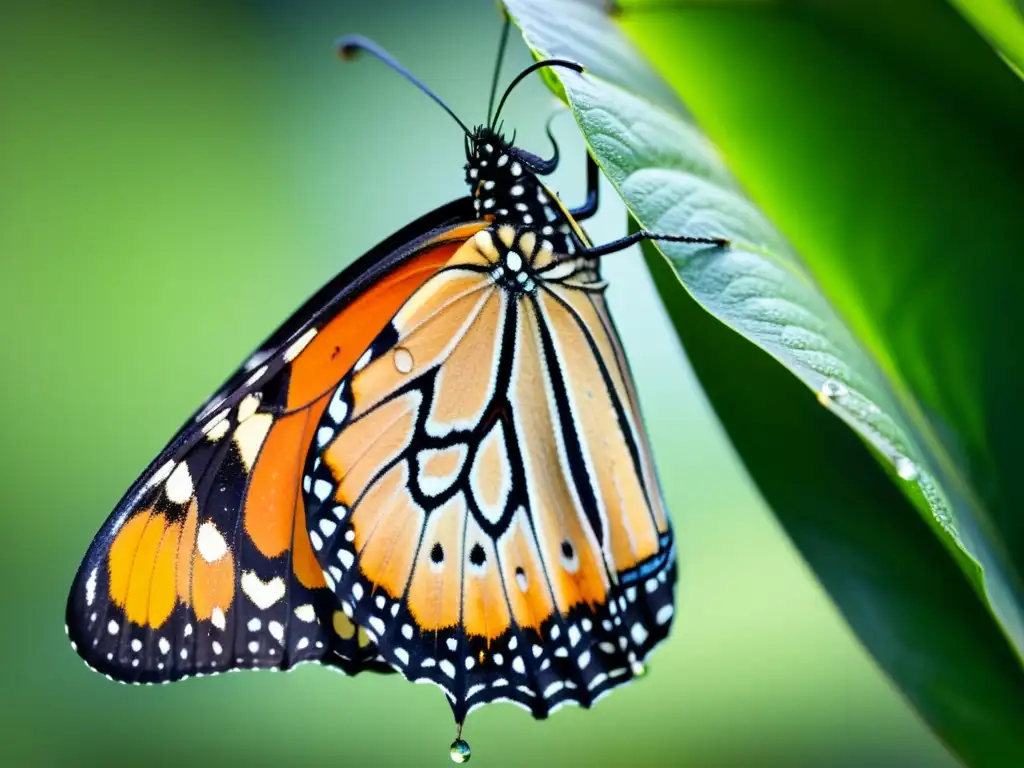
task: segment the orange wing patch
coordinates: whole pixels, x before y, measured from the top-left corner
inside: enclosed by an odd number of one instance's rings
[[[278,557],[291,547],[293,536],[297,505],[301,496],[300,481],[303,442],[306,431],[307,413],[302,411],[279,418],[268,431],[264,431],[266,437],[261,446],[262,453],[258,465],[251,475],[244,511],[244,529],[250,540],[266,558]],[[270,414],[260,414],[249,419],[271,418]]]
[[[554,605],[534,536],[524,510],[519,509],[515,514],[509,527],[498,542],[498,549],[504,582],[507,586],[507,594],[514,620],[519,627],[529,628],[539,632],[543,624],[553,613]]]
[[[191,606],[197,619],[211,621],[215,624],[223,624],[225,615],[231,608],[235,594],[235,556],[228,547],[224,534],[208,519],[200,525],[196,535],[195,553],[191,562]]]
[[[579,291],[567,290],[559,286],[552,286],[551,291],[570,306],[597,346],[612,381],[615,395],[627,410],[627,417],[631,422],[631,430],[640,450],[643,480],[648,490],[647,500],[654,517],[658,533],[666,533],[669,527],[654,473],[651,453],[641,429],[642,424],[639,407],[623,352],[615,334],[609,332],[613,327],[602,297],[586,294]],[[578,343],[586,343],[577,323],[575,335],[579,337]],[[571,349],[579,360],[581,349],[563,346],[564,349]],[[595,381],[591,375],[587,374],[578,379],[582,381]],[[588,368],[596,372],[596,362],[591,359]],[[550,308],[554,303],[547,297],[544,304]]]
[[[156,627],[171,613],[169,609],[164,616],[164,606],[167,601],[167,590],[158,590],[157,610],[151,614],[151,586],[155,577],[158,583],[165,574],[168,557],[158,558],[162,541],[168,530],[166,516],[145,509],[123,525],[111,546],[108,560],[109,578],[108,586],[111,600],[125,611],[128,618],[140,626],[149,623],[152,618],[157,620]],[[171,560],[170,585],[171,609],[174,603],[173,560]],[[171,531],[176,544],[176,530],[180,530],[180,525],[175,525]],[[164,566],[158,570],[157,564]]]
[[[466,524],[464,560],[462,565],[463,575],[462,623],[466,633],[471,636],[481,636],[489,641],[499,637],[509,629],[511,617],[503,586],[493,539],[485,534],[471,515]]]
[[[467,512],[464,498],[459,493],[429,516],[416,558],[407,597],[408,608],[421,631],[430,632],[457,626],[460,618],[461,565],[462,561],[462,536]]]
[[[343,310],[301,347],[292,363],[287,402],[290,410],[310,404],[331,389],[349,372],[380,330],[388,323],[416,290],[455,254],[462,243],[456,239],[479,229],[480,225],[474,224],[464,228],[467,232],[457,230],[444,234],[447,241],[426,250],[415,258],[366,290],[362,296]]]
[[[353,418],[358,418],[378,404],[386,395],[438,363],[448,355],[451,349],[471,328],[487,297],[483,290],[489,286],[486,280],[475,274],[465,278],[459,273],[447,273],[432,281],[438,283],[436,301],[425,302],[412,312],[407,324],[401,317],[396,318],[394,325],[401,336],[401,342],[388,354],[373,362],[353,377],[352,388],[354,399]],[[429,320],[418,318],[424,314]],[[405,329],[409,335],[401,335]]]
[[[584,452],[589,456],[608,523],[610,544],[616,570],[624,572],[659,550],[658,532],[645,494],[610,399],[610,394],[587,342],[575,321],[563,307],[549,297],[543,297],[541,303],[559,353],[563,377],[578,409],[586,411],[576,416]]]
[[[347,427],[330,445],[324,454],[324,460],[330,468],[334,477],[339,480],[335,496],[337,502],[351,507],[367,487],[373,477],[406,449],[412,438],[414,425],[420,402],[419,393],[413,392],[391,401]]]
[[[496,292],[492,293],[438,374],[430,415],[430,431],[435,434],[445,434],[453,428],[471,426],[482,418],[489,397],[496,385],[497,363],[505,298]]]
[[[539,545],[559,610],[564,614],[577,604],[593,605],[604,601],[608,582],[600,547],[591,529],[584,526],[585,515],[576,496],[569,487],[570,470],[558,453],[556,440],[550,439],[560,428],[546,389],[547,376],[540,368],[542,353],[539,346],[538,318],[531,307],[521,319],[516,361],[514,408],[517,430],[523,443],[522,451],[529,492],[531,509]]]
[[[353,520],[362,571],[374,587],[383,587],[391,597],[401,597],[408,582],[425,515],[423,510],[412,501],[408,488],[408,477],[406,465],[400,464],[381,480],[381,501],[372,489],[373,497],[358,505]],[[365,520],[372,515],[372,522]]]
[[[110,596],[113,603],[122,608],[128,620],[141,627],[160,628],[170,617],[177,603],[191,607],[198,619],[209,620],[227,613],[233,600],[235,576],[234,558],[223,536],[212,522],[207,521],[197,528],[198,508],[196,499],[189,501],[183,520],[169,523],[166,514],[144,511],[128,521],[121,529],[111,547],[108,563]]]

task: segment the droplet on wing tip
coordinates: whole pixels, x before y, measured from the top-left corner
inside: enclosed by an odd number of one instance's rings
[[[455,763],[460,764],[468,762],[471,756],[471,750],[468,742],[458,737],[451,745],[450,750],[451,760]]]

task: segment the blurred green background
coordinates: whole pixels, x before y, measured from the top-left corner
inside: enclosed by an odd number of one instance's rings
[[[117,686],[84,668],[62,633],[64,598],[81,555],[110,508],[186,417],[277,323],[340,268],[411,219],[463,193],[462,138],[451,120],[403,81],[370,60],[344,66],[332,57],[332,38],[353,30],[377,39],[438,91],[467,122],[482,119],[499,28],[495,7],[486,0],[350,3],[55,2],[7,8],[0,32],[0,321],[2,332],[0,507],[4,555],[0,559],[0,765],[445,765],[453,729],[449,707],[438,690],[392,677],[347,678],[307,666],[287,675],[241,674],[153,689]],[[954,764],[857,645],[756,494],[698,390],[636,251],[609,259],[610,299],[634,370],[677,533],[681,576],[675,632],[653,659],[650,676],[587,711],[570,709],[541,724],[513,706],[490,706],[470,717],[466,733],[479,765],[938,766]],[[525,146],[547,156],[542,124],[555,102],[538,80],[518,90],[505,115]],[[554,184],[571,203],[584,196],[582,142],[568,114],[555,123],[566,161]],[[601,213],[589,228],[599,242],[625,233],[624,209],[606,190]],[[521,41],[513,36],[504,80],[529,61]]]

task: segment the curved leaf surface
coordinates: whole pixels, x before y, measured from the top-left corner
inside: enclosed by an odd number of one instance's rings
[[[1012,651],[1024,648],[1020,576],[990,508],[961,463],[955,437],[925,409],[885,347],[844,323],[806,264],[743,193],[708,140],[681,116],[686,112],[648,87],[631,89],[629,73],[641,65],[636,57],[628,70],[614,61],[599,61],[601,50],[621,50],[622,34],[596,3],[582,0],[507,0],[506,4],[536,56],[574,57],[587,67],[587,75],[559,72],[560,90],[571,107],[596,159],[642,227],[656,231],[727,236],[733,245],[725,249],[659,244],[678,280],[657,282],[671,313],[688,298],[679,284],[709,313],[782,364],[864,440],[903,495],[888,494],[882,515],[871,500],[850,492],[863,480],[864,462],[843,466],[846,483],[803,484],[800,477],[786,476],[785,481],[803,489],[816,504],[830,506],[849,500],[859,528],[845,545],[863,560],[830,567],[820,537],[797,535],[807,521],[807,505],[794,496],[764,490],[776,513],[863,641],[928,720],[962,756],[979,755],[977,740],[985,737],[981,721],[965,722],[964,701],[954,707],[942,692],[942,665],[972,666],[980,679],[1004,682],[970,694],[970,705],[988,711],[998,732],[1001,712],[1015,711],[1012,703],[1020,700],[1021,668]],[[901,617],[899,602],[887,600],[885,578],[876,578],[859,590],[856,573],[884,561],[893,525],[919,537],[930,528],[939,541],[924,538],[903,554],[905,571],[891,570],[891,589],[929,609],[933,620],[928,633],[915,632]],[[580,19],[579,7],[589,7],[586,38],[618,40],[591,49],[579,44],[580,27],[558,23],[562,9]],[[975,603],[950,601],[944,614],[948,578],[976,586]],[[732,373],[754,403],[761,401],[764,381],[739,366]],[[734,436],[738,448],[763,490],[767,487],[761,455]],[[828,461],[835,449],[835,434],[817,445],[803,471],[817,472],[813,460]],[[971,635],[972,657],[958,659],[949,652],[948,637]],[[805,446],[791,444],[783,428],[776,451],[797,456]],[[721,379],[703,381],[714,403]],[[915,505],[924,525],[905,522]],[[985,599],[1000,623],[985,622]],[[728,430],[735,418],[718,409]],[[934,672],[921,676],[922,659]],[[935,571],[934,583],[919,575]],[[939,579],[936,562],[947,568]],[[934,559],[944,547],[946,560]]]

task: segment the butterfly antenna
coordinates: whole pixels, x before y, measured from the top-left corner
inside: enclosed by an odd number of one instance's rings
[[[545,68],[561,67],[569,69],[579,73],[583,73],[584,69],[580,64],[566,59],[547,59],[538,61],[528,67],[515,77],[507,88],[502,97],[493,118],[489,123],[492,128],[497,121],[508,97],[516,86],[526,77],[535,71]]]
[[[375,43],[368,39],[357,35],[340,37],[336,42],[336,48],[340,57],[347,60],[354,58],[359,52],[364,51],[376,57],[410,82],[434,101],[450,116],[455,120],[467,136],[471,136],[471,132],[445,102],[386,51]]]
[[[499,44],[497,56],[493,74],[488,104],[487,117],[487,124],[490,125],[496,94],[500,72],[504,57],[511,24],[510,18],[506,15]]]

